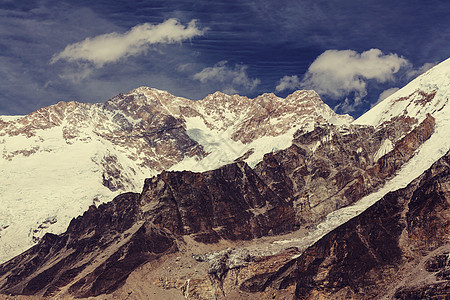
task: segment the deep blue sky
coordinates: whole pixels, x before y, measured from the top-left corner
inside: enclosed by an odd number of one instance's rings
[[[377,0],[353,1],[289,0],[267,1],[230,0],[224,1],[161,1],[157,0],[123,1],[0,0],[0,114],[24,114],[59,101],[103,102],[121,92],[126,92],[143,85],[165,90],[173,94],[193,99],[200,99],[217,90],[254,97],[265,92],[273,92],[283,97],[300,88],[312,88],[318,91],[324,101],[339,112],[347,112],[356,117],[371,107],[385,90],[394,91],[431,66],[450,57],[450,0],[405,1]],[[114,49],[126,43],[129,47],[115,55],[101,51]],[[153,39],[162,29],[157,25],[168,24],[164,32],[169,38]],[[129,32],[146,27],[134,35]],[[170,29],[181,28],[180,35]],[[66,50],[71,46],[73,51]]]

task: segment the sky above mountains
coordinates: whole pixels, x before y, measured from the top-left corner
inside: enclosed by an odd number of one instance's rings
[[[103,102],[119,93],[125,93],[139,86],[147,86],[169,91],[173,94],[191,99],[201,99],[217,90],[230,94],[237,93],[251,97],[270,91],[283,98],[297,89],[315,89],[324,101],[339,113],[349,113],[356,118],[376,103],[431,67],[449,57],[450,41],[450,2],[445,0],[356,1],[342,0],[331,1],[309,0],[250,1],[246,0],[208,1],[193,1],[127,0],[106,1],[0,0],[0,115],[29,113],[41,107],[62,101]]]

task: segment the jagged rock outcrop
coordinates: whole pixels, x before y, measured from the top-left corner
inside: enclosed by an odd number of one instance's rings
[[[156,177],[147,180],[141,197],[142,213],[156,224],[166,228],[178,235],[193,234],[195,240],[206,242],[216,242],[222,238],[233,240],[245,240],[272,234],[276,234],[298,228],[298,224],[295,219],[295,212],[293,207],[287,202],[285,197],[277,196],[254,172],[245,162],[238,162],[223,167],[219,169],[202,173],[182,172],[164,172]]]
[[[1,288],[4,293],[13,294],[36,295],[46,297],[65,291],[75,296],[82,297],[93,296],[109,292],[118,288],[133,270],[144,263],[157,259],[163,255],[177,251],[175,240],[170,232],[159,228],[150,223],[139,219],[138,201],[140,195],[132,193],[127,193],[119,196],[112,201],[97,208],[93,206],[81,216],[71,221],[67,232],[61,235],[46,234],[39,244],[10,261],[0,267]]]
[[[376,129],[364,126],[350,126],[345,128],[329,126],[317,127],[313,131],[302,134],[298,133],[294,138],[292,146],[285,150],[266,154],[262,162],[255,167],[255,171],[277,195],[292,202],[296,209],[299,221],[301,224],[315,223],[332,211],[353,203],[373,191],[391,177],[413,156],[418,147],[434,133],[435,121],[430,114],[424,121],[410,131],[411,127],[405,125],[402,119]],[[375,159],[377,149],[381,148],[384,140],[389,140],[394,144],[393,149],[379,158]]]
[[[308,249],[298,258],[288,262],[285,267],[291,267],[295,261],[295,271],[274,278],[270,272],[252,281],[259,282],[255,291],[264,291],[267,287],[284,288],[275,283],[284,280],[288,283],[295,285],[295,298],[300,299],[375,299],[383,297],[402,299],[431,299],[445,297],[449,295],[448,256],[450,246],[448,242],[450,203],[450,152],[434,164],[431,168],[405,188],[388,194],[360,215],[337,228],[325,236]]]

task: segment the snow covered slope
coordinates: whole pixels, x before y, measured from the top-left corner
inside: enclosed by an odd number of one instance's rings
[[[431,138],[423,144],[413,159],[403,168],[401,173],[404,177],[404,183],[397,185],[393,185],[390,190],[401,188],[411,181],[427,169],[450,149],[450,58],[449,58],[415,79],[403,88],[381,102],[352,123],[354,124],[369,125],[377,126],[394,118],[415,119],[419,122],[423,120],[429,114],[435,118],[436,126],[435,131]],[[389,144],[382,150],[390,149]]]
[[[353,122],[356,124],[376,126],[397,116],[407,116],[418,119],[420,121],[424,119],[428,113],[439,118],[445,115],[441,112],[448,104],[448,100],[450,96],[450,58],[429,70],[412,81],[404,87],[379,103],[366,113]]]
[[[167,92],[141,86],[127,94],[119,95],[102,104],[86,104],[74,102],[61,102],[52,106],[42,108],[26,116],[0,116],[0,263],[18,254],[41,238],[46,232],[61,233],[65,231],[70,220],[85,211],[89,206],[112,200],[117,194],[127,191],[140,192],[145,178],[168,169],[204,171],[229,163],[242,156],[252,165],[256,164],[265,153],[290,146],[293,134],[298,129],[312,129],[316,123],[346,124],[352,121],[351,117],[337,115],[312,91],[298,91],[283,99],[267,93],[252,100],[238,95],[230,96],[217,92],[197,102],[171,95]]]
[[[326,105],[314,91],[297,91],[284,99],[271,94],[264,94],[254,99],[250,99],[237,95],[230,96],[219,92],[210,95],[203,100],[193,103],[190,114],[185,114],[183,117],[186,122],[186,128],[189,136],[203,146],[205,151],[211,154],[199,161],[192,157],[187,158],[170,169],[173,170],[190,170],[198,172],[215,169],[225,164],[233,162],[236,158],[244,156],[247,163],[251,166],[256,165],[262,158],[264,154],[289,147],[292,142],[293,134],[300,129],[307,131],[312,130],[315,124],[329,123],[339,125],[348,124],[353,120],[349,115],[337,115]]]

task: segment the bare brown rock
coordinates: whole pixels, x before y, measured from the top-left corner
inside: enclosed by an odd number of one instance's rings
[[[449,179],[450,153],[447,154],[422,175],[405,188],[388,194],[382,199],[363,213],[329,233],[304,252],[296,261],[296,269],[285,278],[295,277],[296,299],[342,299],[346,298],[359,299],[377,299],[383,297],[394,297],[400,299],[418,299],[448,297],[448,258],[449,248],[448,240],[450,201],[450,189]],[[282,280],[284,275],[276,280]],[[291,261],[285,266],[290,266]]]
[[[375,128],[360,126],[339,127],[327,126],[318,126],[313,131],[302,134],[298,132],[293,141],[293,145],[287,149],[265,155],[263,161],[255,167],[255,171],[277,195],[291,202],[297,209],[298,221],[303,224],[315,224],[330,212],[353,203],[382,185],[385,181],[393,177],[396,171],[413,156],[418,147],[433,134],[435,123],[433,116],[428,116],[421,124],[408,133],[410,126],[403,126],[403,119],[398,120],[398,124],[393,122],[385,127]],[[375,154],[385,139],[390,139],[395,143],[394,149],[375,161]],[[407,130],[402,138],[401,129]],[[393,127],[399,128],[394,132]]]
[[[182,172],[164,172],[156,177],[147,180],[141,198],[143,207],[142,213],[148,216],[154,223],[166,228],[177,234],[194,234],[196,240],[207,242],[217,242],[220,238],[245,240],[266,235],[270,232],[274,234],[294,229],[296,226],[294,210],[285,200],[273,193],[245,162],[239,162],[228,165],[216,170],[202,173]]]

